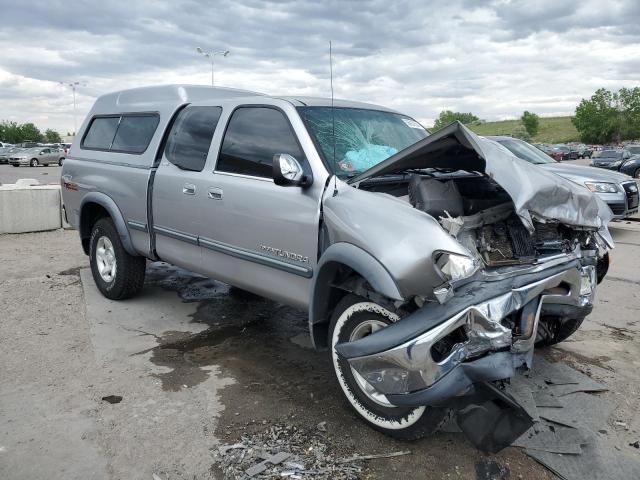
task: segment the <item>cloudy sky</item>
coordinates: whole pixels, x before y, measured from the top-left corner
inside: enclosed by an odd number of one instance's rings
[[[573,113],[576,104],[602,86],[611,89],[640,84],[640,0],[430,0],[371,1],[297,0],[270,1],[258,0],[127,0],[85,1],[71,0],[0,0],[0,120],[32,121],[42,128],[53,128],[63,133],[73,130],[72,92],[58,83],[78,80],[78,125],[97,95],[122,88],[165,83],[210,84],[210,67],[194,48],[232,51],[228,57],[216,60],[216,84],[275,94],[329,96],[328,40],[332,39],[334,54],[334,84],[336,97],[378,103],[406,112],[429,127],[442,109],[470,111],[487,120],[514,118],[527,109],[544,116]]]

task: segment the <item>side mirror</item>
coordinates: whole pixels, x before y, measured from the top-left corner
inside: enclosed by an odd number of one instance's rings
[[[275,154],[273,158],[273,179],[275,184],[282,186],[309,186],[312,182],[312,177],[305,174],[301,165],[294,157],[288,154]]]

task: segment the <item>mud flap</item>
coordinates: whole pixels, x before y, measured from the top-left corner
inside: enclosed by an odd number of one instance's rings
[[[510,445],[533,425],[533,420],[523,407],[518,404],[515,399],[492,384],[487,382],[474,383],[475,391],[464,405],[456,410],[456,420],[459,427],[476,448],[484,452],[495,453]]]

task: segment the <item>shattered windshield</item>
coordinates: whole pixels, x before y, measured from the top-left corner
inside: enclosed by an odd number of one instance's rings
[[[417,122],[409,117],[394,113],[366,109],[335,107],[300,107],[299,111],[308,129],[326,162],[338,176],[353,176],[363,172],[427,136],[428,132]]]

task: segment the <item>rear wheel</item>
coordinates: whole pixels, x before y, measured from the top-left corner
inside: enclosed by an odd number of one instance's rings
[[[339,385],[353,410],[375,429],[395,438],[410,440],[416,439],[432,433],[442,424],[447,415],[447,410],[425,406],[415,407],[400,407],[392,405],[385,396],[376,390],[354,369],[350,366],[348,361],[338,356],[335,348],[336,344],[357,340],[388,326],[398,320],[397,316],[383,307],[364,298],[349,294],[340,301],[334,310],[329,331],[332,361]]]
[[[110,218],[102,218],[96,222],[93,228],[90,240],[90,263],[93,277],[97,287],[104,296],[113,300],[120,300],[133,297],[142,289],[144,283],[146,264],[146,258],[138,256],[133,256],[127,253],[123,246],[115,226]]]
[[[64,159],[65,158],[60,158],[58,162],[58,165],[61,166],[63,165]]]
[[[38,160],[34,158],[30,160],[30,167],[37,167],[39,164]]]

